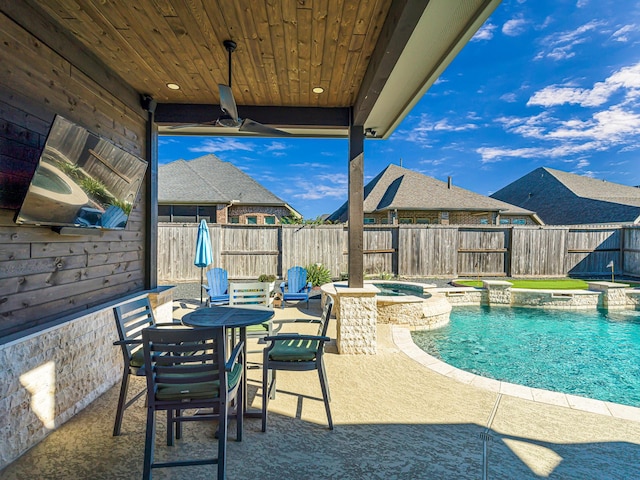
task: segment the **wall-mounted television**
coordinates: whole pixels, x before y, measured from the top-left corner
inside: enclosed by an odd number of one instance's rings
[[[15,223],[56,227],[70,227],[74,229],[117,230],[125,228],[147,168],[147,162],[68,120],[58,115],[54,120],[25,198],[15,219]]]

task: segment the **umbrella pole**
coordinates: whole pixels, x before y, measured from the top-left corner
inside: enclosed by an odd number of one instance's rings
[[[200,290],[201,297],[200,301],[202,305],[203,302],[202,286],[203,284],[203,268],[201,268],[201,273]]]

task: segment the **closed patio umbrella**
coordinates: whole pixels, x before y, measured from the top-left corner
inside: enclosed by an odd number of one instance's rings
[[[198,230],[196,245],[196,250],[195,254],[194,265],[201,268],[201,286],[203,282],[203,268],[212,263],[212,254],[209,230],[205,220],[201,220]],[[201,289],[201,303],[203,302],[202,293],[202,286]]]

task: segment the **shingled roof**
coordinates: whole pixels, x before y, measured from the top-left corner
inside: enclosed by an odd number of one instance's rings
[[[230,163],[221,160],[213,154],[209,154],[189,161],[181,159],[164,165],[160,165],[158,171],[158,200],[160,204],[223,204],[228,203],[253,205],[284,206],[294,211],[289,205],[246,174]]]
[[[482,211],[513,215],[534,215],[533,211],[522,208],[448,184],[417,172],[395,165],[391,164],[366,185],[364,191],[364,213],[372,213],[393,210],[448,211]],[[330,215],[329,219],[333,221],[347,221],[347,202],[337,210]]]
[[[491,195],[491,197],[523,207],[535,210],[545,223],[559,225],[602,223],[640,223],[640,188],[623,185],[561,171],[541,166]]]

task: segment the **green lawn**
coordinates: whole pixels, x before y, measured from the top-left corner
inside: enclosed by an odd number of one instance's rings
[[[540,289],[555,289],[559,290],[580,289],[588,289],[588,280],[566,278],[564,279],[509,279],[508,281],[513,284],[513,288]],[[456,280],[456,284],[475,287],[482,287],[482,281],[474,280]],[[640,283],[623,281],[622,283],[628,284],[632,287],[640,286]]]

